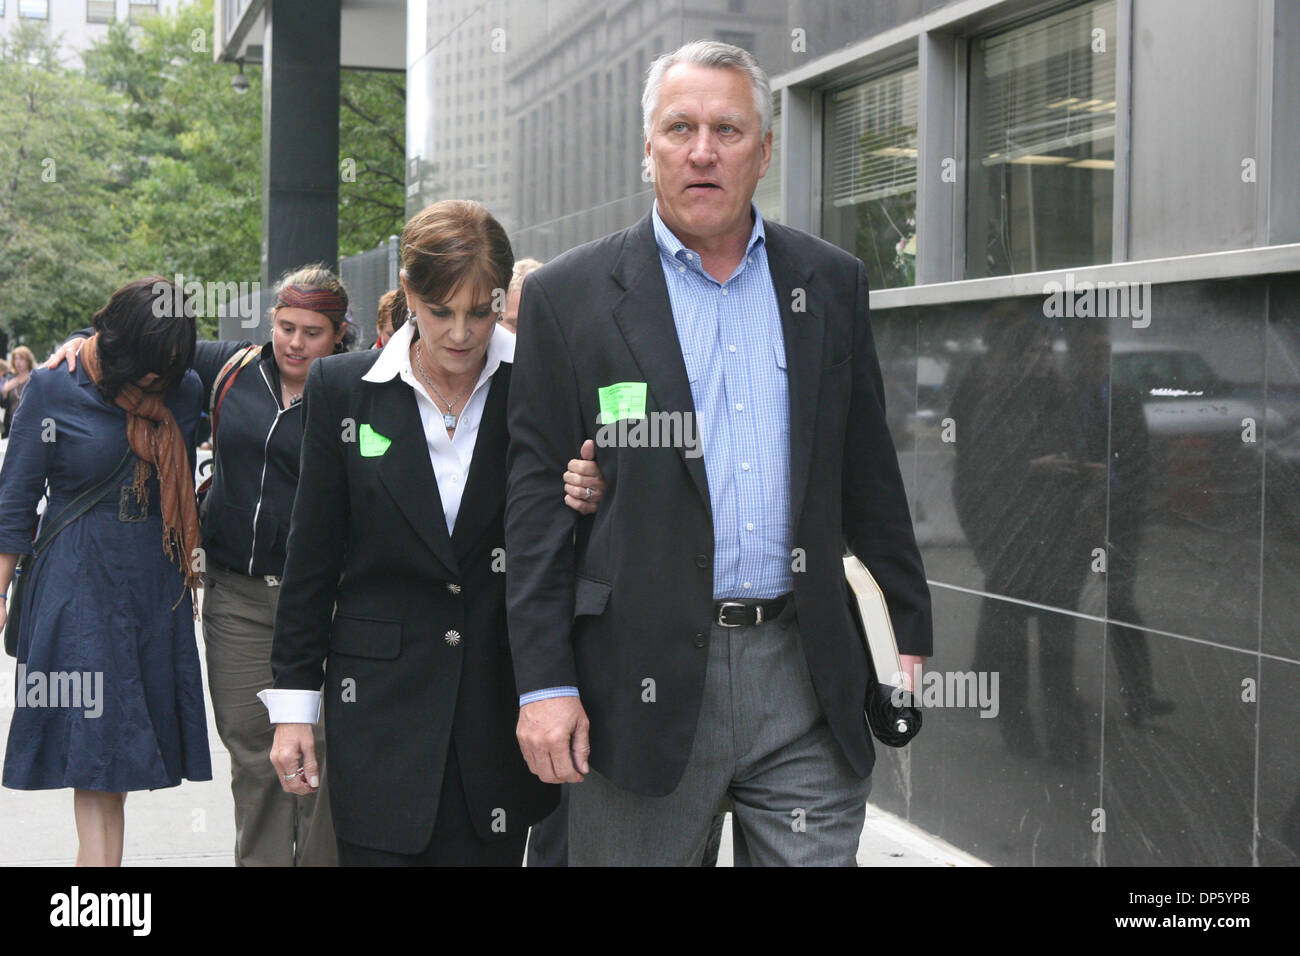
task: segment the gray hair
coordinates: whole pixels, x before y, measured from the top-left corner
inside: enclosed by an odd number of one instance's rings
[[[521,289],[525,277],[540,268],[544,264],[534,258],[523,258],[515,261],[512,271],[512,276],[507,289],[508,294]]]
[[[680,64],[704,67],[737,69],[749,78],[753,92],[755,108],[761,120],[760,138],[765,137],[772,127],[773,119],[772,93],[768,77],[751,53],[737,46],[714,40],[696,40],[685,44],[673,52],[662,55],[655,59],[649,68],[642,97],[643,131],[646,140],[650,139],[653,115],[664,76],[672,66]]]

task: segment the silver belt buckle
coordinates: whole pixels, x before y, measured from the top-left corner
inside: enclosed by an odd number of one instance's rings
[[[743,602],[725,601],[720,602],[715,620],[719,626],[728,627],[735,627],[746,626],[742,624],[731,624],[724,621],[723,616],[727,607],[732,607],[745,608],[746,606]],[[761,622],[761,608],[759,612]]]
[[[272,575],[265,575],[264,579],[267,587],[279,587],[281,583],[280,577]]]

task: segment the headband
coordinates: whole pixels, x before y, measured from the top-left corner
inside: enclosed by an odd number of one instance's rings
[[[277,296],[276,307],[299,308],[324,315],[337,325],[346,321],[347,303],[345,298],[334,292],[322,289],[307,289],[292,284],[283,288]]]

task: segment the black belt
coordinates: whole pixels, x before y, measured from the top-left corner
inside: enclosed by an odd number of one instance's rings
[[[281,576],[275,575],[251,575],[234,569],[228,568],[215,562],[207,562],[213,567],[227,574],[233,575],[249,579],[259,583],[263,583],[268,587],[279,587],[281,584]]]
[[[750,601],[728,600],[715,603],[713,613],[713,622],[721,626],[730,627],[750,626],[776,619],[785,608],[790,598],[789,594],[768,601]]]

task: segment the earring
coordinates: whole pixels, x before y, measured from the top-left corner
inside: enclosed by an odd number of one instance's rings
[[[410,322],[409,321],[414,318],[414,314],[412,310],[408,307],[406,315],[406,321]]]

